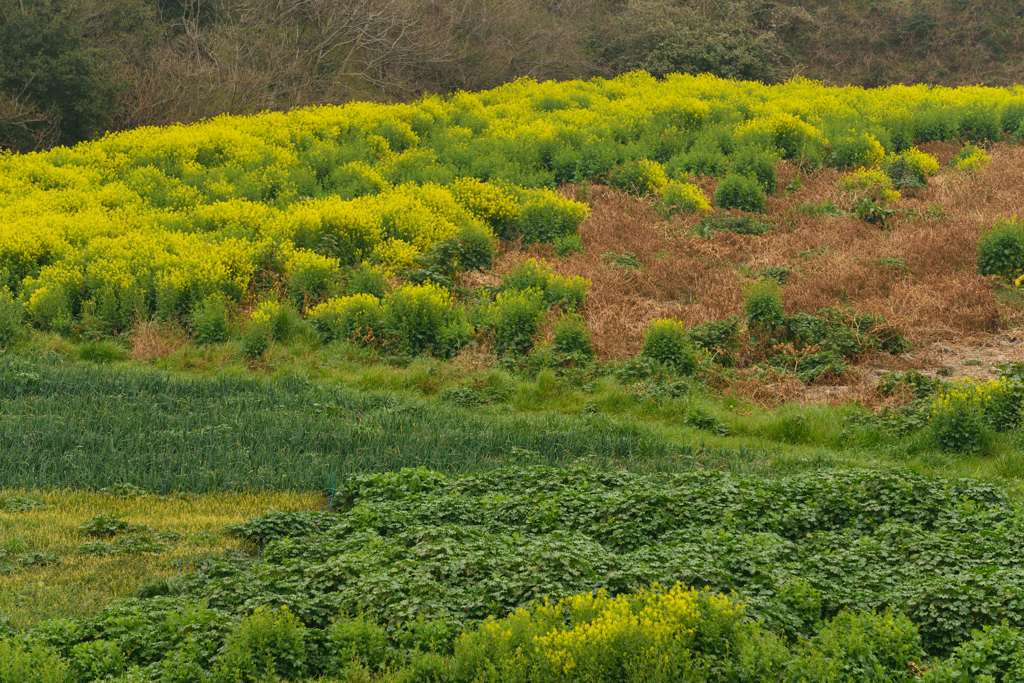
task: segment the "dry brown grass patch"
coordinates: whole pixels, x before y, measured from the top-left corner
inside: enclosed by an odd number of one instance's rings
[[[131,357],[135,360],[142,361],[150,361],[170,355],[186,344],[188,340],[187,334],[180,327],[155,321],[141,321],[135,325],[130,336]]]

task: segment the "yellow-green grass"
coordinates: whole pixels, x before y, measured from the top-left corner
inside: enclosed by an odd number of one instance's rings
[[[0,559],[7,557],[5,571],[0,574],[0,615],[7,616],[15,627],[27,627],[49,618],[91,615],[117,598],[132,595],[146,584],[180,575],[205,557],[241,549],[239,542],[226,533],[226,527],[271,510],[313,509],[323,503],[316,493],[227,493],[196,495],[128,495],[70,490],[34,491],[0,489]],[[99,515],[113,516],[133,525],[146,527],[154,534],[176,534],[178,539],[164,542],[162,551],[102,556],[81,552],[84,545],[104,542],[85,533],[80,526]],[[17,558],[36,557],[42,566],[21,566]]]

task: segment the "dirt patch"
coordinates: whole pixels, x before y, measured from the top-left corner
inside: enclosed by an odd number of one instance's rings
[[[884,229],[847,215],[830,215],[830,206],[843,206],[839,172],[827,169],[804,175],[787,162],[779,170],[779,191],[769,199],[768,210],[759,218],[775,226],[769,234],[756,236],[717,232],[706,238],[693,234],[700,215],[663,219],[651,199],[638,199],[603,186],[592,186],[587,197],[593,211],[580,230],[585,252],[558,259],[548,245],[507,251],[499,258],[498,274],[529,255],[545,257],[558,272],[584,275],[593,282],[585,314],[600,358],[620,358],[638,352],[646,326],[653,318],[675,317],[691,325],[741,314],[744,288],[767,271],[789,270],[783,291],[787,310],[813,312],[825,306],[844,306],[860,312],[884,315],[919,349],[969,342],[969,348],[983,347],[1002,330],[1024,326],[1024,310],[998,302],[994,283],[976,274],[975,255],[978,236],[998,219],[1024,213],[1024,188],[1017,180],[1024,175],[1024,147],[997,144],[991,151],[992,163],[973,175],[946,168],[925,188],[907,193],[896,206],[897,212]],[[958,147],[949,144],[930,150],[946,161]],[[713,191],[713,180],[701,179],[706,191]]]

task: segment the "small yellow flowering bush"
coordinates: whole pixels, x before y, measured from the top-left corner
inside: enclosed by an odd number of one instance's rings
[[[861,219],[871,223],[883,224],[894,213],[889,207],[894,202],[900,199],[901,195],[894,187],[891,177],[885,172],[879,169],[868,169],[864,168],[851,172],[842,178],[840,186],[847,196],[849,209]]]
[[[633,681],[730,680],[742,670],[766,680],[781,669],[777,658],[782,646],[774,637],[759,632],[755,624],[745,618],[744,607],[725,596],[688,589],[677,585],[669,589],[656,587],[633,594],[611,597],[605,590],[578,595],[555,602],[546,600],[530,608],[522,608],[503,619],[485,621],[478,630],[464,633],[456,643],[454,657],[457,680],[501,681],[583,681],[588,683]]]
[[[378,340],[382,332],[384,317],[384,308],[379,299],[371,294],[355,294],[349,296],[332,298],[314,307],[309,311],[308,318],[324,341],[345,340],[368,344],[373,343]]]
[[[977,381],[966,381],[955,384],[941,391],[933,400],[931,408],[931,424],[936,441],[943,450],[965,453],[976,453],[986,451],[992,432],[1006,432],[1018,427],[1024,417],[1024,385],[1007,378],[983,382]]]
[[[951,164],[956,170],[972,173],[976,172],[988,164],[991,158],[988,152],[984,149],[972,144],[968,144],[951,160]]]
[[[926,186],[928,178],[937,174],[940,168],[940,164],[934,156],[920,150],[914,147],[889,157],[883,168],[896,188],[917,188]]]
[[[660,202],[659,206],[662,213],[667,216],[679,214],[686,214],[710,211],[711,206],[702,189],[691,183],[672,181],[664,186],[660,193]]]

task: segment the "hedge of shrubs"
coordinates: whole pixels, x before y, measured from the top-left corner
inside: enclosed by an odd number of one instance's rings
[[[809,474],[774,480],[706,473],[643,475],[579,467],[568,469],[503,468],[471,476],[447,476],[421,469],[354,477],[331,491],[332,512],[271,513],[234,528],[259,554],[210,561],[193,574],[146,587],[139,597],[117,602],[88,619],[56,619],[22,632],[0,626],[0,681],[222,681],[303,680],[323,676],[333,680],[462,681],[638,680],[787,681],[912,681],[1018,680],[1024,658],[1024,567],[1019,551],[1024,532],[1018,507],[994,487],[968,482],[946,482],[898,472],[859,471]]]

